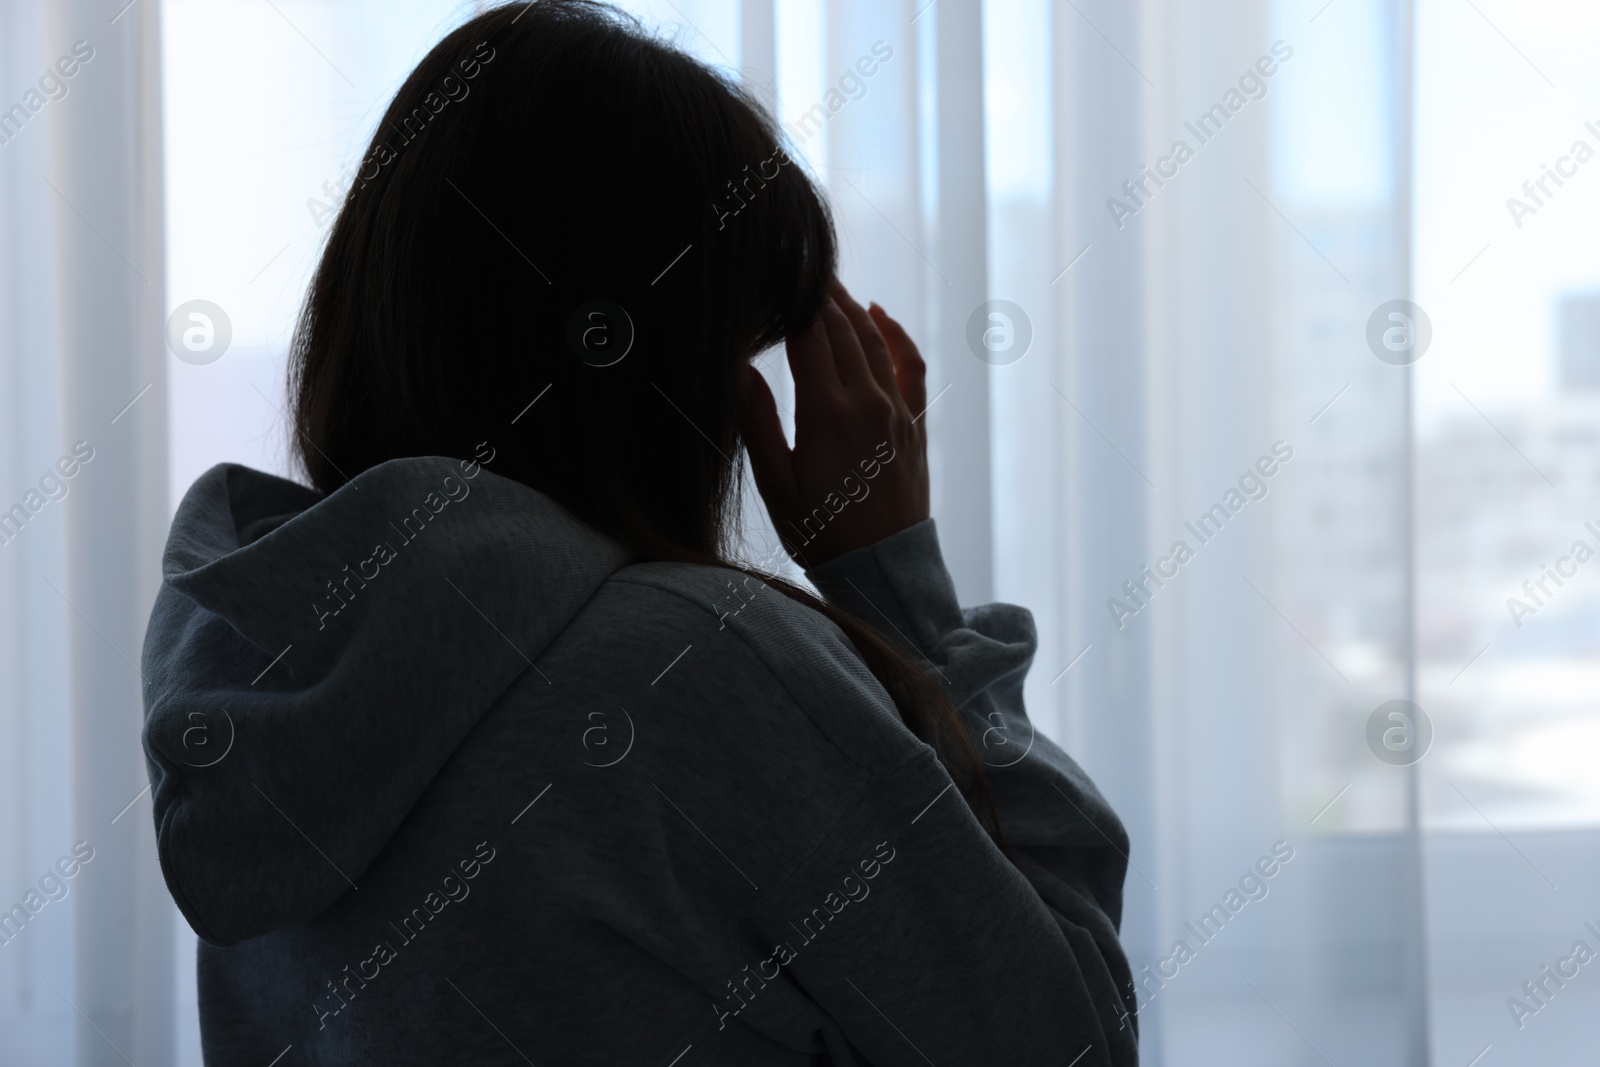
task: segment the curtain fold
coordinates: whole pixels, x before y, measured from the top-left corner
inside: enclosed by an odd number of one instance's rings
[[[1052,287],[1060,329],[1060,376],[1051,386],[1065,443],[1054,477],[1066,487],[1067,504],[1057,543],[1065,559],[1065,646],[1058,648],[1056,671],[1082,656],[1058,684],[1064,689],[1063,738],[1117,810],[1133,842],[1121,930],[1138,981],[1140,967],[1164,954],[1161,887],[1172,887],[1159,861],[1162,836],[1152,680],[1154,633],[1149,625],[1113,625],[1105,603],[1148,563],[1150,496],[1162,481],[1151,473],[1150,422],[1147,413],[1148,236],[1137,229],[1110,226],[1103,200],[1139,171],[1145,140],[1145,18],[1136,4],[1051,5],[1057,49],[1052,68],[1053,129],[1058,176],[1054,257],[1063,269],[1081,250],[1082,258]],[[1163,1063],[1166,998],[1146,998],[1141,1007],[1141,1055],[1146,1062]]]
[[[0,410],[5,436],[0,568],[6,590],[0,628],[5,663],[0,745],[7,754],[5,810],[24,813],[0,830],[0,1030],[3,1062],[104,1064],[174,1062],[173,912],[155,861],[139,737],[142,709],[138,662],[144,625],[159,578],[159,554],[167,520],[164,226],[158,7],[148,3],[120,13],[83,1],[49,6],[13,3],[0,7],[4,103],[0,103],[0,221],[6,279],[0,352],[5,371]]]
[[[0,294],[0,470],[4,477],[0,519],[0,760],[0,892],[4,897],[0,923],[73,843],[72,769],[66,688],[68,675],[65,639],[69,609],[43,579],[65,587],[61,503],[52,501],[35,513],[26,512],[26,493],[66,448],[59,412],[59,369],[55,360],[38,354],[55,352],[55,321],[36,311],[54,307],[56,259],[51,230],[54,194],[39,178],[52,152],[48,124],[26,111],[0,126]],[[75,1054],[78,1021],[44,981],[47,975],[71,992],[73,968],[54,965],[73,956],[75,899],[69,895],[25,919],[23,927],[0,925],[0,1028],[9,1054],[43,1063],[69,1063]],[[0,4],[0,82],[6,86],[5,108],[22,99],[12,87],[32,85],[50,56],[45,10],[39,4]],[[10,508],[24,506],[22,528]]]
[[[55,313],[59,324],[63,430],[75,439],[87,440],[95,456],[84,487],[66,511],[67,569],[63,594],[73,612],[68,630],[76,837],[94,849],[96,865],[78,880],[76,969],[70,998],[79,1017],[78,1063],[110,1066],[134,1056],[148,1062],[170,1062],[174,1050],[172,909],[156,863],[147,807],[139,807],[147,784],[139,737],[143,719],[138,653],[156,588],[167,515],[164,317],[164,238],[158,6],[145,3],[112,23],[102,4],[71,0],[51,9],[53,54],[67,54],[80,39],[93,49],[77,98],[54,117],[55,151],[44,179],[56,194],[52,213],[59,259]]]
[[[932,207],[937,284],[928,282],[937,296],[932,336],[938,356],[930,380],[929,432],[935,467],[936,514],[952,577],[963,603],[982,603],[993,599],[993,482],[989,364],[976,356],[970,342],[973,316],[980,316],[980,332],[989,329],[988,302],[988,229],[983,57],[984,21],[981,0],[942,0],[921,16],[933,20],[935,201]]]

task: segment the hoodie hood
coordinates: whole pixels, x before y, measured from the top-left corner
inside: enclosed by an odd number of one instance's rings
[[[144,644],[145,746],[162,871],[177,904],[202,939],[224,946],[313,919],[355,887],[465,735],[612,574],[630,561],[629,553],[539,492],[485,470],[494,453],[485,447],[477,460],[402,458],[369,469],[330,495],[238,465],[218,465],[196,480],[176,512],[163,560],[163,578]]]

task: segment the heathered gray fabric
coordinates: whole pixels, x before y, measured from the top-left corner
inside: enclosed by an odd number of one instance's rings
[[[147,751],[161,864],[174,899],[198,934],[202,1032],[207,1064],[337,1064],[1080,1064],[1135,1063],[1130,974],[1116,935],[1128,843],[1121,825],[1079,766],[1028,724],[1020,692],[1036,643],[1030,613],[1008,604],[960,610],[930,520],[815,570],[813,582],[893,639],[912,642],[949,680],[986,762],[1011,853],[996,849],[928,746],[913,736],[839,630],[816,613],[726,568],[639,562],[540,494],[472,463],[424,457],[384,463],[328,496],[240,466],[217,466],[196,481],[176,513],[144,653]]]

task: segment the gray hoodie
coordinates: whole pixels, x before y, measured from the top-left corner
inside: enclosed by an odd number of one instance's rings
[[[171,894],[199,937],[200,1021],[207,1064],[940,1064],[1132,1065],[1136,1060],[1131,977],[1116,935],[1128,844],[1124,829],[1082,770],[1027,720],[1020,695],[1037,640],[1029,612],[1006,604],[960,610],[930,520],[813,570],[818,588],[896,641],[912,644],[948,680],[988,769],[1009,852],[994,845],[930,748],[914,736],[840,630],[817,613],[730,569],[640,561],[539,493],[470,461],[425,457],[380,464],[329,496],[241,466],[218,465],[196,481],[175,515],[144,653],[147,752],[161,865]]]

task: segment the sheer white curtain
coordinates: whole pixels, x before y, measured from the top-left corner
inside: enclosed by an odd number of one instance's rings
[[[152,5],[121,11],[104,4],[74,0],[51,5],[10,3],[3,6],[0,234],[4,234],[0,403],[7,526],[0,564],[6,588],[0,635],[6,669],[0,728],[6,763],[0,858],[6,913],[0,920],[0,1047],[8,1063],[169,1061],[174,1057],[172,911],[156,868],[147,808],[138,813],[146,779],[138,739],[142,718],[138,657],[167,519],[162,183],[159,21]]]
[[[1576,139],[1598,151],[1600,15],[1574,2],[1473,0],[630,0],[624,6],[768,101],[835,206],[845,282],[912,325],[929,359],[935,509],[963,601],[1006,599],[1033,609],[1041,642],[1026,694],[1035,722],[1091,771],[1133,835],[1123,935],[1140,981],[1144,1059],[1152,1065],[1578,1063],[1592,1046],[1600,984],[1567,975],[1577,940],[1599,951],[1600,791],[1593,787],[1600,596],[1563,568],[1600,508],[1592,451],[1600,439],[1600,202]],[[0,899],[25,911],[0,937],[0,1063],[197,1063],[192,938],[156,878],[138,745],[137,653],[169,509],[197,473],[222,459],[285,470],[280,388],[288,332],[334,201],[389,95],[413,63],[479,3],[300,0],[0,0],[0,197],[0,516],[21,505],[0,546]],[[165,317],[196,298],[223,308],[234,339],[221,360],[198,366],[166,354]],[[777,545],[752,495],[746,551],[766,558]],[[94,457],[41,484],[80,440]],[[1397,736],[1384,704],[1419,703]],[[761,361],[788,404],[781,357]],[[1538,611],[1507,616],[1513,594]]]
[[[1375,360],[1360,342],[1368,311],[1407,290],[1404,137],[1405,9],[1355,1],[1319,27],[1309,10],[1266,4],[939,2],[829,6],[824,17],[831,73],[880,36],[917,66],[915,97],[878,90],[837,105],[824,150],[809,155],[833,196],[844,239],[844,279],[867,294],[915,308],[933,364],[935,505],[959,588],[969,604],[993,595],[1032,607],[1042,640],[1027,694],[1036,722],[1090,768],[1135,837],[1123,935],[1140,975],[1148,1063],[1293,1062],[1301,1058],[1403,1063],[1427,1062],[1420,850],[1407,773],[1367,754],[1354,710],[1409,696],[1406,372]],[[1323,131],[1375,171],[1351,197],[1302,180],[1295,129],[1367,103],[1354,122]],[[778,63],[816,64],[810,37],[786,39],[780,3]],[[802,116],[815,97],[781,82],[780,112]],[[1329,507],[1342,513],[1338,537],[1317,534]],[[1189,930],[1231,893],[1240,906]],[[1221,502],[1223,513],[1196,535],[1187,527]],[[1311,421],[1347,382],[1342,405]]]

